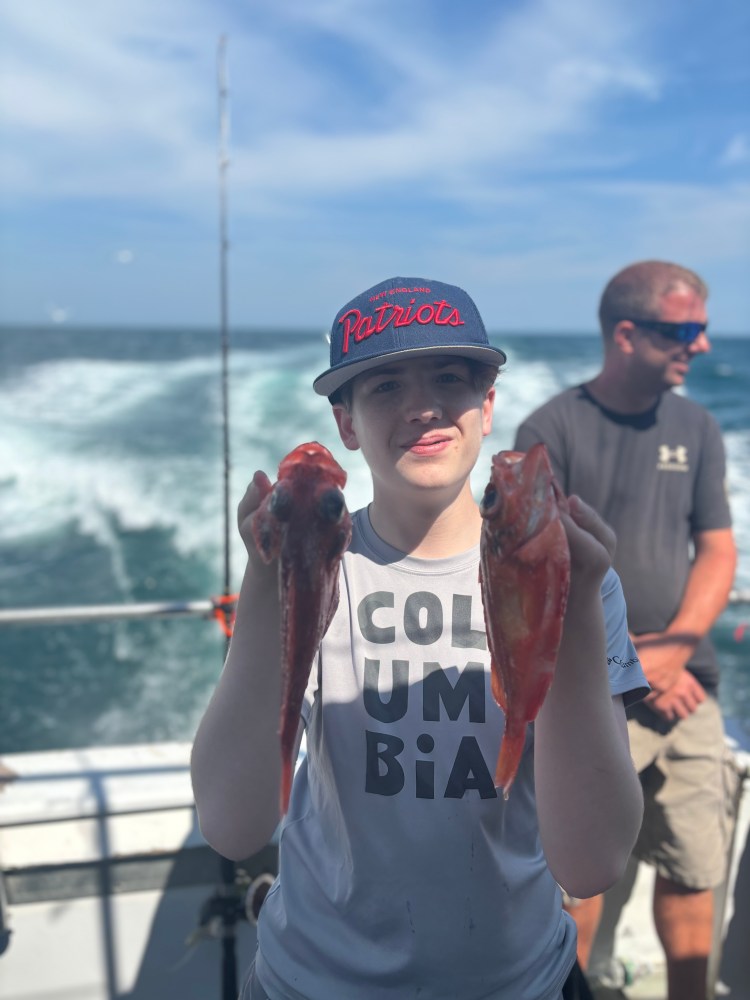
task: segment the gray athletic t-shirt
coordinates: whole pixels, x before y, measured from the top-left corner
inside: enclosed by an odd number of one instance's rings
[[[384,543],[372,530],[366,510],[355,513],[353,540],[342,561],[339,606],[312,674],[305,705],[307,754],[296,774],[289,813],[280,835],[280,876],[264,902],[258,932],[257,978],[273,1000],[414,1000],[556,1000],[575,956],[575,933],[540,846],[533,784],[533,726],[529,726],[525,752],[507,804],[495,789],[493,778],[504,721],[490,690],[489,660],[478,579],[478,547],[453,558],[426,560],[407,556]],[[630,700],[645,694],[645,681],[627,632],[623,596],[617,575],[610,571],[602,585],[611,690]]]
[[[732,526],[725,484],[725,453],[719,428],[712,415],[693,401],[672,392],[664,393],[654,408],[636,416],[617,414],[599,405],[582,385],[560,393],[528,417],[517,431],[515,448],[525,451],[538,441],[546,443],[556,475],[566,495],[575,493],[596,509],[618,534],[614,563],[626,597],[629,624],[633,634],[664,631],[678,610],[690,569],[692,536],[699,532]],[[715,691],[719,679],[714,649],[707,636],[696,649],[688,667],[709,691]]]

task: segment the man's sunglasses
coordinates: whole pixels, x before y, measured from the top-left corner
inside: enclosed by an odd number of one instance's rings
[[[629,319],[634,325],[660,334],[669,339],[685,344],[693,343],[707,328],[707,324],[698,322],[683,322],[679,323],[639,319]]]

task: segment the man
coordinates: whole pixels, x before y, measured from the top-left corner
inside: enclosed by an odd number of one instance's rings
[[[631,633],[652,693],[628,713],[631,750],[644,790],[646,812],[634,855],[656,866],[654,919],[666,956],[670,1000],[705,1000],[707,969],[713,929],[713,888],[723,880],[727,850],[722,765],[724,745],[722,722],[717,701],[718,667],[708,632],[726,605],[735,570],[736,554],[725,487],[725,455],[717,423],[702,407],[672,390],[684,385],[692,359],[709,351],[706,305],[708,288],[697,274],[676,264],[650,260],[631,265],[614,276],[604,290],[598,310],[605,354],[601,371],[592,381],[561,393],[531,415],[518,429],[515,447],[523,451],[539,440],[546,443],[563,491],[580,495],[614,528],[618,539],[614,565],[623,583]],[[579,901],[572,910],[579,927],[579,958],[585,967],[601,907],[601,898]]]
[[[353,514],[353,534],[339,573],[340,601],[315,660],[301,715],[308,751],[293,780],[290,804],[280,835],[279,876],[261,908],[256,958],[242,1000],[522,1000],[559,1000],[580,995],[575,980],[575,926],[562,909],[558,884],[580,897],[602,892],[623,872],[640,825],[643,795],[628,752],[625,707],[648,690],[628,634],[621,585],[610,565],[611,532],[591,508],[573,497],[563,521],[571,553],[571,585],[554,683],[529,734],[508,802],[492,779],[505,720],[491,693],[490,666],[478,573],[482,517],[468,481],[492,422],[497,371],[506,356],[490,345],[478,309],[462,288],[417,278],[392,278],[364,291],[338,311],[332,326],[330,365],[314,382],[315,391],[329,399],[344,449],[361,450],[372,476],[372,503]],[[256,475],[239,505],[238,520],[249,558],[225,669],[195,737],[192,761],[193,785],[203,833],[221,854],[245,858],[267,843],[279,820],[279,743],[280,661],[278,568],[261,560],[251,531],[266,477]]]

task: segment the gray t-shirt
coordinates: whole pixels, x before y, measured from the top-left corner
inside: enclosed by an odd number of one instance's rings
[[[691,538],[699,532],[732,526],[725,485],[725,454],[718,423],[701,405],[670,391],[662,395],[655,408],[637,416],[619,415],[599,405],[582,385],[559,394],[529,416],[517,431],[515,448],[525,451],[538,441],[546,443],[556,475],[565,494],[576,494],[596,509],[618,534],[614,562],[626,597],[629,624],[634,635],[665,630],[680,606],[691,564]],[[707,636],[695,651],[688,666],[707,690],[714,692],[718,683],[718,669],[713,648]]]
[[[258,931],[257,976],[272,1000],[407,1000],[556,1000],[575,956],[575,932],[540,847],[533,783],[533,726],[529,726],[523,760],[506,803],[492,781],[503,728],[503,716],[491,693],[489,660],[478,579],[478,547],[452,558],[426,560],[407,556],[383,542],[373,531],[366,510],[355,513],[353,540],[342,561],[339,606],[311,676],[305,706],[307,753],[295,777],[289,814],[280,835],[280,876],[263,904]],[[611,690],[630,700],[645,694],[645,681],[627,632],[624,603],[617,574],[609,572],[602,585]]]

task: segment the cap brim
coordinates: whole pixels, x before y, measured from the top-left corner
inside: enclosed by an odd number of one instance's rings
[[[506,355],[502,350],[488,346],[460,344],[456,345],[441,344],[433,347],[425,347],[392,351],[382,355],[370,357],[357,362],[346,362],[328,369],[314,380],[313,387],[316,393],[323,396],[330,396],[349,380],[368,370],[388,364],[391,360],[405,360],[426,355],[443,355],[463,357],[475,360],[485,364],[501,366],[506,363]]]

